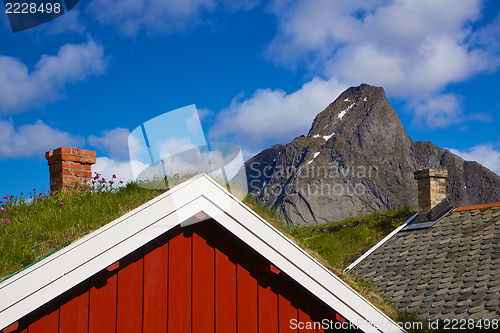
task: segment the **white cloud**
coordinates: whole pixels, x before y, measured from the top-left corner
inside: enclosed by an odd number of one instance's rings
[[[495,19],[489,24],[485,26],[478,29],[471,37],[471,44],[477,46],[482,47],[491,52],[498,52],[500,49],[500,42],[499,44],[500,36],[500,12]]]
[[[92,135],[88,137],[88,142],[92,145],[96,147],[104,149],[106,151],[107,155],[116,160],[121,161],[129,160],[130,159],[129,155],[128,138],[130,134],[130,130],[123,128],[118,128],[111,130],[105,130],[102,132],[100,138]]]
[[[449,83],[462,81],[491,67],[486,57],[482,57],[481,52],[469,52],[455,41],[442,36],[442,38],[429,39],[421,46],[423,55],[418,59],[395,52],[378,49],[372,45],[363,45],[356,47],[347,47],[337,53],[336,57],[327,61],[329,75],[335,76],[346,82],[369,82],[374,85],[385,87],[391,94],[406,98],[410,97],[431,95],[441,90]]]
[[[463,112],[462,97],[452,93],[435,96],[420,100],[414,100],[408,104],[415,114],[414,123],[420,124],[424,123],[431,128],[438,128],[473,120],[474,121],[489,122],[493,119],[491,115],[483,113],[476,113],[464,114]]]
[[[129,156],[131,160],[136,160],[140,159],[140,156],[146,151],[146,147],[142,145],[139,139],[132,136],[129,136],[128,142],[129,152]]]
[[[88,6],[88,11],[93,14],[97,21],[105,25],[112,25],[116,27],[124,34],[133,36],[143,29],[151,33],[167,33],[188,30],[206,21],[204,14],[211,13],[219,9],[230,12],[253,9],[259,2],[255,0],[139,0],[93,0]]]
[[[168,137],[168,138],[157,143],[160,156],[161,159],[164,159],[179,153],[198,147],[192,143],[191,144],[190,138],[186,137],[179,138],[177,137]]]
[[[497,70],[500,59],[495,53],[495,36],[500,35],[500,17],[483,29],[473,31],[471,24],[481,18],[482,2],[478,0],[457,2],[452,0],[438,1],[378,0],[337,1],[333,0],[275,0],[266,8],[278,18],[278,32],[267,48],[267,54],[271,59],[292,67],[303,63],[311,70],[329,79],[315,78],[293,93],[288,94],[282,90],[258,89],[251,98],[244,99],[242,94],[235,97],[230,106],[217,115],[208,136],[213,141],[222,138],[229,139],[242,145],[245,157],[266,147],[268,142],[288,142],[301,133],[306,133],[314,117],[339,95],[348,86],[356,86],[363,82],[384,87],[389,95],[406,99],[410,110],[414,113],[416,123],[422,122],[431,127],[443,127],[469,120],[488,121],[492,118],[485,114],[467,114],[464,110],[461,96],[453,93],[442,93],[449,83],[464,81],[475,75]]]
[[[44,32],[49,35],[72,32],[79,34],[83,34],[86,29],[85,25],[81,22],[80,17],[80,11],[77,9],[72,9],[64,15],[52,21],[46,23],[36,28],[39,32]]]
[[[4,120],[0,119],[0,158],[10,158],[27,157],[35,155],[44,156],[45,152],[61,146],[82,146],[85,142],[84,138],[80,136],[74,136],[67,132],[52,128],[46,124],[42,120],[38,120],[33,124],[25,124],[15,128],[13,122],[9,120]]]
[[[36,64],[31,72],[19,59],[7,56],[0,56],[0,101],[0,115],[18,113],[32,107],[37,107],[64,98],[63,90],[66,85],[85,80],[90,76],[102,74],[105,70],[108,60],[104,56],[104,47],[89,37],[88,42],[83,44],[66,44],[59,49],[57,56],[51,55],[42,55],[40,60]]]
[[[130,161],[119,161],[115,159],[107,157],[98,157],[95,165],[92,166],[92,171],[98,173],[106,179],[112,179],[112,175],[116,175],[116,182],[122,180],[125,184],[130,181],[163,178],[164,174],[170,175],[177,174],[201,173],[202,172],[222,177],[221,169],[223,166],[228,179],[232,179],[243,164],[243,158],[239,149],[236,145],[214,144],[212,152],[204,151],[190,143],[187,138],[172,138],[164,142],[163,147],[165,149],[163,154],[171,154],[169,152],[179,151],[174,155],[168,155],[169,158],[165,158],[162,163],[158,163],[153,166],[134,159]],[[163,188],[161,181],[158,185]],[[241,191],[245,190],[242,186]]]
[[[284,90],[259,89],[251,98],[241,101],[242,95],[236,96],[229,107],[219,113],[214,124],[210,130],[209,137],[215,140],[227,136],[233,137],[233,141],[244,146],[244,152],[254,151],[265,148],[267,141],[271,140],[275,142],[288,142],[302,132],[306,134],[312,123],[314,117],[328,105],[347,87],[341,86],[334,80],[326,81],[315,77],[313,80],[305,84],[298,91],[288,94]]]
[[[434,128],[443,127],[447,126],[453,123],[457,123],[463,121],[462,110],[462,106],[458,97],[454,94],[444,94],[430,99],[413,102],[412,108],[415,114],[414,122],[423,122]]]
[[[461,157],[465,160],[471,161],[475,161],[489,169],[498,175],[500,175],[500,151],[494,149],[492,145],[488,144],[482,144],[484,145],[479,145],[466,150],[449,149],[452,153],[457,155]]]
[[[469,25],[481,17],[481,1],[475,0],[457,2],[452,0],[415,2],[411,0],[383,1],[359,1],[299,0],[289,6],[272,9],[279,19],[279,32],[269,46],[269,54],[272,58],[287,63],[313,58],[313,65],[319,65],[329,77],[336,77],[341,82],[353,83],[366,82],[376,85],[383,86],[396,95],[406,97],[424,93],[434,93],[451,82],[458,82],[483,71],[491,69],[490,54],[483,48],[474,47],[466,40],[474,35]]]
[[[199,115],[197,111],[194,111],[192,115],[193,116],[188,117],[186,121],[186,130],[192,134],[193,136],[202,130],[201,126],[200,119]]]
[[[169,174],[192,172],[205,172],[210,166],[209,162],[211,157],[207,151],[203,151],[197,146],[192,143],[188,137],[170,137],[158,143],[158,149],[160,152],[160,156],[163,160],[166,174],[171,175]],[[159,168],[158,171],[158,177],[162,175],[164,171]]]
[[[215,112],[207,108],[197,108],[198,113],[200,120],[202,119],[209,118],[215,114]]]
[[[403,97],[419,108],[414,110],[418,117],[428,120],[436,119],[435,108],[437,101],[441,104],[450,99],[449,95],[438,96],[450,83],[462,82],[478,74],[497,71],[500,64],[498,36],[500,36],[500,15],[485,27],[475,30],[471,26],[482,17],[483,0],[456,1],[371,0],[338,1],[334,0],[304,0],[290,1],[276,0],[267,8],[278,17],[278,32],[267,48],[267,55],[273,60],[292,67],[303,62],[311,69],[346,85],[358,85],[362,82],[384,87],[390,96]],[[440,126],[447,122],[442,118],[461,111],[445,108],[440,111],[438,117]],[[426,109],[430,114],[423,114]]]
[[[253,157],[262,151],[262,149],[268,148],[269,147],[265,147],[261,149],[250,150],[245,147],[242,147],[241,149],[244,161],[246,161]]]
[[[95,165],[92,166],[92,171],[98,173],[107,180],[111,180],[113,175],[116,175],[116,180],[118,183],[121,179],[125,185],[127,182],[135,180],[134,175],[134,170],[138,174],[143,170],[148,167],[148,165],[136,160],[128,161],[117,161],[112,159],[108,157],[97,157]]]

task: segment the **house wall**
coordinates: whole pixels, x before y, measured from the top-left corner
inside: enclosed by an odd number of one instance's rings
[[[112,265],[21,319],[15,332],[39,333],[168,332],[206,332],[271,333],[300,331],[290,327],[291,319],[306,324],[331,318],[334,323],[338,317],[333,310],[282,272],[275,274],[269,270],[269,262],[214,221],[209,220],[191,226],[182,228],[178,226],[120,260],[119,265]],[[304,329],[299,332],[326,332],[321,327],[309,330]]]

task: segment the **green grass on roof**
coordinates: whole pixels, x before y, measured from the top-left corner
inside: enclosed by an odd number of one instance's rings
[[[296,228],[290,231],[290,234],[297,239],[305,246],[316,252],[328,261],[331,265],[340,269],[344,269],[372,247],[411,217],[416,212],[411,209],[406,207],[398,210],[392,210],[382,213],[376,212],[369,215],[357,218],[350,218],[342,221],[329,223],[318,226],[300,228]]]
[[[35,189],[29,193],[29,198],[24,198],[22,192],[20,197],[6,196],[0,202],[0,281],[25,268],[67,245],[84,235],[99,228],[147,202],[166,191],[147,187],[158,187],[159,183],[166,184],[171,188],[198,174],[196,173],[179,173],[165,178],[141,183],[131,182],[122,187],[113,179],[107,180],[97,175],[92,179],[90,190],[75,185],[53,194],[45,193],[36,193]],[[220,179],[215,176],[214,180],[220,183]],[[236,187],[233,192],[239,192]]]
[[[72,189],[52,195],[34,193],[30,193],[30,200],[11,196],[3,198],[0,211],[0,280],[28,266],[85,234],[97,229],[150,200],[165,191],[140,188],[136,183],[130,183],[118,189],[107,182],[93,191],[86,191],[71,194]]]
[[[382,213],[377,212],[369,215],[357,218],[351,218],[344,220],[311,227],[292,227],[277,215],[275,210],[262,204],[248,196],[245,202],[251,209],[286,235],[294,242],[301,247],[310,255],[317,260],[387,315],[398,323],[413,323],[420,322],[426,329],[426,324],[415,312],[411,312],[405,309],[397,309],[395,305],[376,291],[372,284],[350,273],[342,273],[344,269],[382,239],[402,224],[416,212],[416,208],[404,208],[397,210],[393,210]],[[408,332],[428,332],[427,329],[420,330],[409,329]]]

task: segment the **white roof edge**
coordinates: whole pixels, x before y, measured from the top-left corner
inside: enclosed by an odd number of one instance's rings
[[[167,231],[176,226],[202,209],[227,229],[262,255],[354,324],[360,324],[363,331],[370,332],[405,332],[397,324],[308,254],[207,175],[202,174],[192,178],[155,198],[28,268],[0,283],[0,329],[18,320],[27,314]]]
[[[223,190],[225,194],[229,196],[250,213],[271,229],[284,240],[307,257],[312,261],[324,271],[336,280],[346,288],[347,288],[368,304],[379,312],[388,319],[392,320],[386,316],[386,315],[373,305],[367,300],[353,289],[341,279],[319,262],[313,257],[306,252],[300,247],[292,241],[268,222],[258,215],[252,210],[242,202],[235,197],[230,193],[224,190],[220,185],[211,179],[210,180],[212,181],[219,187]],[[406,223],[409,223],[418,213],[409,219]]]
[[[325,273],[337,283],[340,288],[345,288],[348,293],[353,293],[349,296],[356,296],[353,298],[349,298],[346,305],[355,308],[352,303],[360,302],[366,305],[378,315],[383,317],[387,322],[395,326],[395,330],[382,330],[385,332],[406,332],[401,329],[387,316],[381,311],[353,289],[338,277],[305,251],[262,218],[242,202],[236,198],[230,193],[226,191],[217,183],[216,183],[211,179],[212,182],[223,191],[223,193],[229,196],[247,211],[262,222],[266,227],[270,229],[282,240],[287,243],[313,263],[322,273]],[[331,286],[326,287],[328,283],[322,283],[319,281],[315,280],[311,273],[300,269],[310,278],[327,290],[336,289]],[[293,266],[298,258],[293,254],[286,255],[286,251],[281,251],[280,254],[284,255]],[[373,323],[378,323],[372,315],[370,319],[365,317],[356,311],[355,312],[361,317],[356,320],[360,320],[359,319]],[[227,215],[231,216],[236,222],[242,225],[244,225],[238,221],[246,220],[244,219],[237,219],[229,214],[231,213],[230,209],[225,209]],[[332,304],[324,299],[322,294],[319,293],[315,295],[333,308],[335,308]],[[293,278],[296,277],[284,269],[282,270]],[[344,316],[352,322],[356,322],[352,317]],[[270,247],[275,247],[274,242],[273,245],[267,244]],[[269,260],[274,264],[277,264],[273,260]],[[205,196],[210,200],[210,195]],[[259,235],[253,235],[259,239]],[[235,234],[236,234],[233,230],[229,230]],[[257,251],[260,252],[263,256],[263,252]],[[247,228],[251,233],[252,231]],[[331,283],[334,281],[328,281]],[[221,221],[218,222],[222,224]]]
[[[344,272],[348,272],[351,270],[358,264],[377,249],[390,239],[396,234],[410,223],[415,219],[419,212],[417,212],[407,220],[404,224],[397,228],[383,239],[366,252],[354,262],[345,269]]]

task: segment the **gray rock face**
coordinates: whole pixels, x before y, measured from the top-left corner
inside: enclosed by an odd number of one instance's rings
[[[430,167],[448,169],[447,192],[456,205],[465,205],[496,201],[500,201],[500,177],[475,162],[467,162],[455,155],[428,142],[414,142],[406,134],[399,117],[387,100],[383,88],[363,85],[349,88],[323,111],[317,115],[307,136],[300,136],[287,144],[279,144],[264,150],[245,163],[250,195],[254,196],[263,204],[271,206],[291,224],[314,225],[396,208],[400,206],[412,206],[417,204],[417,184],[413,176],[414,171]]]

